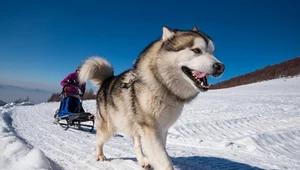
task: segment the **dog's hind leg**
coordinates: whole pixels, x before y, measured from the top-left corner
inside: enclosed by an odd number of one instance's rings
[[[141,166],[145,169],[149,169],[150,167],[150,165],[149,165],[147,157],[143,154],[141,142],[141,140],[140,136],[137,135],[133,137],[134,145],[134,149],[136,153],[137,159],[140,165]]]
[[[96,161],[102,161],[106,160],[106,157],[104,156],[103,149],[104,144],[112,135],[109,130],[106,122],[105,121],[101,121],[97,123],[97,127],[96,142],[96,153],[95,157]]]
[[[164,142],[161,136],[157,130],[148,126],[144,126],[141,140],[142,138],[142,144],[145,150],[145,154],[147,155],[150,165],[156,170],[173,170],[173,166],[170,158],[167,153],[166,149],[164,145]]]

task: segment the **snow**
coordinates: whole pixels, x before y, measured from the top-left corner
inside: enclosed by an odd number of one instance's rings
[[[50,169],[50,163],[43,151],[37,148],[31,146],[23,141],[21,137],[17,135],[12,126],[12,121],[13,121],[11,117],[12,111],[15,107],[20,106],[31,106],[31,103],[25,103],[17,104],[11,103],[4,106],[0,108],[1,113],[0,126],[1,124],[0,131],[0,154],[1,152],[0,159],[0,169],[10,170],[25,169],[29,170],[44,169]]]
[[[175,169],[203,169],[207,170],[218,169],[300,169],[300,77],[284,78],[219,90],[213,90],[199,94],[195,100],[185,106],[181,117],[169,130],[167,145],[167,150],[172,159]],[[95,131],[91,132],[71,128],[66,131],[60,126],[53,124],[53,114],[60,105],[56,102],[32,105],[27,103],[19,104],[10,104],[0,107],[0,169],[11,170],[25,169],[32,170],[52,169],[77,170],[86,169],[90,170],[111,169],[136,170],[140,169],[136,159],[131,138],[121,135],[115,135],[103,148],[109,161],[99,162],[94,161],[95,147]],[[96,111],[95,100],[88,100],[83,103],[85,110],[92,113]]]

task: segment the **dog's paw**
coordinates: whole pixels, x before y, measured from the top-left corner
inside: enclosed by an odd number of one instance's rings
[[[143,168],[147,170],[151,168],[152,167],[148,164],[144,165],[142,165]]]
[[[148,169],[147,170],[151,168],[150,164],[148,163],[148,159],[146,155],[144,158],[143,156],[143,160],[141,165],[144,169]]]
[[[95,159],[97,160],[95,161],[102,161],[100,162],[107,160],[105,156],[103,155],[98,155],[100,156],[96,155]]]

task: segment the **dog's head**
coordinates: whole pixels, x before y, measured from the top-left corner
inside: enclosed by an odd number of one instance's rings
[[[162,75],[160,76],[165,76],[171,80],[176,80],[176,84],[177,83],[185,89],[184,91],[191,93],[189,94],[197,93],[200,91],[206,91],[209,89],[210,85],[207,80],[207,76],[219,77],[223,74],[225,67],[214,55],[214,46],[213,41],[196,27],[189,31],[175,30],[165,27],[163,27],[162,41],[162,45],[159,51],[159,56],[157,59],[157,63],[159,71]],[[172,83],[171,81],[166,83]]]

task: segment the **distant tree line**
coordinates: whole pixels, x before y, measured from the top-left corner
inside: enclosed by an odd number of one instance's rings
[[[30,101],[29,97],[24,98],[26,99],[22,99],[22,98],[14,100],[13,103],[16,103],[17,105],[17,103],[30,102]]]
[[[285,61],[278,64],[273,65],[269,65],[263,68],[250,73],[238,76],[222,82],[212,85],[211,89],[216,89],[227,88],[242,85],[253,83],[284,77],[290,77],[295,76],[300,74],[300,57],[296,57],[296,58]]]
[[[90,90],[86,91],[83,97],[83,101],[84,100],[96,99],[96,93],[95,95],[93,89],[88,89]],[[48,100],[48,102],[57,102],[61,100],[60,94],[62,93],[52,93],[52,94]]]

